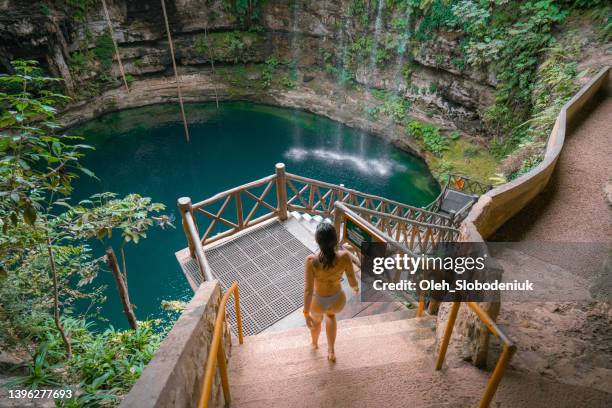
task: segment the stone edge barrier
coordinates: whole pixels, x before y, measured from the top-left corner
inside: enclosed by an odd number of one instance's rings
[[[612,92],[612,84],[609,83],[611,66],[602,69],[571,98],[562,108],[558,115],[548,140],[543,161],[534,169],[518,178],[493,189],[480,197],[460,227],[460,241],[482,243],[507,221],[520,211],[546,187],[552,174],[564,144],[568,124],[572,125],[576,113],[602,89]],[[489,353],[489,331],[471,311],[466,308],[461,308],[457,317],[453,335],[455,339],[451,344],[452,353],[458,354],[461,359],[470,360],[478,367],[486,367]],[[437,314],[436,347],[440,344],[450,309],[450,303],[441,303]],[[485,302],[480,305],[494,321],[498,318],[501,306],[500,302]],[[500,269],[501,265],[490,256],[487,261],[488,268]]]
[[[216,280],[201,284],[194,296],[162,343],[153,358],[145,368],[141,376],[121,403],[120,408],[163,407],[179,407],[184,408],[197,406],[200,395],[204,373],[218,308],[221,298],[221,291],[218,281]],[[218,373],[214,380],[210,407],[222,406],[223,400]],[[229,356],[230,335],[226,325],[224,341]]]
[[[493,189],[483,195],[471,210],[461,226],[462,240],[468,242],[481,242],[491,235],[508,220],[520,211],[545,188],[553,172],[563,147],[568,126],[573,124],[575,116],[594,96],[599,90],[606,89],[612,92],[612,84],[609,83],[611,66],[602,69],[571,98],[562,108],[549,137],[543,161],[535,168],[518,178]]]

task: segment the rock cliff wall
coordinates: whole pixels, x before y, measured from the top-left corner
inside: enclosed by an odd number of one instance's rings
[[[380,100],[391,95],[403,97],[408,107],[407,114],[438,125],[447,130],[456,128],[470,134],[485,134],[481,119],[484,111],[493,101],[495,81],[491,75],[466,68],[459,51],[460,34],[432,32],[431,37],[417,41],[411,37],[418,18],[393,9],[393,2],[334,0],[269,0],[245,10],[237,10],[235,2],[226,0],[166,0],[169,21],[174,39],[179,70],[182,74],[206,76],[225,90],[224,98],[243,98],[247,95],[252,99],[282,104],[288,92],[304,91],[318,94],[320,99],[329,98],[325,89],[333,88],[334,105],[349,105],[352,118],[378,115],[372,108],[371,95],[373,89]],[[87,0],[77,7],[65,0],[34,3],[22,0],[5,0],[0,2],[0,70],[10,69],[9,60],[17,58],[36,58],[53,74],[64,78],[67,92],[81,101],[90,101],[121,85],[101,3]],[[172,72],[160,2],[156,0],[107,0],[115,35],[129,80],[134,82],[171,77]],[[287,101],[289,105],[317,111],[321,108]],[[202,92],[202,99],[211,99],[211,92]],[[143,98],[141,104],[151,103]]]

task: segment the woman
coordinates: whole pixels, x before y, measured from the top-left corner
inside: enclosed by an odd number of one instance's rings
[[[347,251],[337,249],[338,241],[336,230],[332,224],[324,222],[318,225],[315,235],[315,239],[319,247],[319,252],[306,258],[305,267],[304,315],[307,325],[310,329],[313,349],[318,348],[318,340],[324,314],[326,319],[325,325],[328,345],[328,359],[331,363],[336,361],[334,347],[337,329],[336,322],[336,314],[344,308],[346,301],[346,297],[341,285],[342,273],[346,273],[349,283],[355,294],[359,293],[359,287],[355,275],[351,258]]]

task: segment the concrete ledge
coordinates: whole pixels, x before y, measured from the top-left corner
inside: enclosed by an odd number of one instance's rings
[[[462,229],[464,241],[479,242],[491,235],[509,219],[515,215],[545,188],[552,174],[564,144],[567,130],[574,122],[575,116],[595,95],[599,90],[610,90],[610,67],[606,67],[580,89],[578,93],[564,105],[559,114],[549,137],[545,154],[542,163],[523,176],[496,188],[483,195],[467,216]]]
[[[147,366],[139,379],[124,399],[120,407],[125,408],[158,407],[192,407],[197,405],[200,395],[203,376],[213,332],[213,327],[221,297],[221,290],[217,280],[203,283],[196,292],[189,304],[163,342],[152,360]],[[211,406],[220,406],[223,399],[219,384],[219,379],[215,378]],[[225,343],[230,341],[227,329]],[[230,347],[226,347],[228,354]]]

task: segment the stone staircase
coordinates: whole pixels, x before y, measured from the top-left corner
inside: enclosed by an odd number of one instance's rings
[[[456,360],[439,372],[434,370],[435,322],[432,318],[415,319],[413,310],[401,311],[339,321],[336,348],[337,363],[327,362],[327,346],[323,328],[318,350],[311,350],[308,330],[304,327],[246,337],[243,345],[234,344],[229,364],[229,374],[233,407],[471,407],[477,406],[491,373]],[[609,395],[585,388],[545,381],[541,377],[516,373],[510,370],[503,379],[491,407],[533,407],[548,406],[563,407],[592,406],[609,406]]]
[[[289,214],[294,218],[304,227],[311,233],[314,235],[317,227],[320,223],[324,221],[329,222],[333,222],[328,218],[324,218],[320,215],[316,215],[312,216],[306,213],[302,213],[295,211],[293,211]]]

